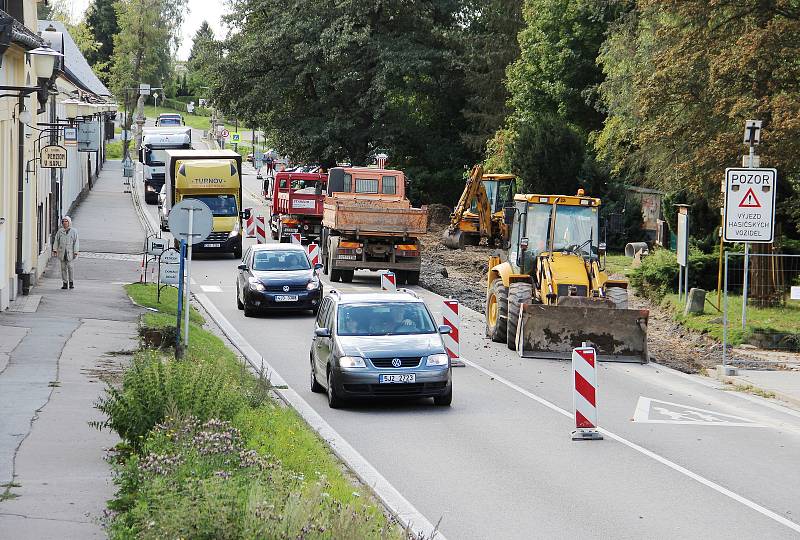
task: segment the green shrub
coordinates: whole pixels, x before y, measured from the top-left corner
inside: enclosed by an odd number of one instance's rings
[[[123,149],[121,140],[117,141],[110,141],[106,143],[106,159],[122,159],[123,155]]]
[[[657,249],[643,259],[640,267],[632,270],[629,275],[631,284],[639,295],[644,296],[656,302],[660,302],[667,293],[677,292],[678,268],[677,258],[674,252],[664,249]],[[716,290],[718,270],[718,256],[714,254],[704,254],[694,249],[690,251],[688,262],[689,270],[689,287],[699,287],[708,291]]]
[[[122,386],[119,390],[109,385],[105,396],[99,399],[95,406],[108,416],[103,422],[95,423],[95,427],[112,429],[136,450],[149,430],[164,420],[168,413],[190,415],[202,420],[213,418],[229,419],[249,403],[237,383],[221,364],[213,362],[182,361],[166,358],[156,351],[145,350],[136,354],[130,367],[124,374]]]
[[[388,522],[379,511],[370,511],[366,504],[346,505],[330,495],[325,477],[306,478],[287,469],[275,458],[249,449],[241,432],[229,423],[214,419],[203,423],[192,417],[183,420],[169,419],[154,429],[144,442],[140,456],[133,456],[117,469],[116,483],[120,489],[112,507],[117,513],[108,529],[110,538],[162,539],[166,538],[218,539],[223,538],[366,538],[403,539],[402,531]]]

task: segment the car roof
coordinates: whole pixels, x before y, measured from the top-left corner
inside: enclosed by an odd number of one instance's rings
[[[276,250],[283,251],[297,251],[305,253],[305,249],[302,245],[287,243],[270,243],[266,244],[256,244],[252,246],[253,251],[272,251]]]
[[[423,303],[421,299],[408,293],[398,292],[396,293],[383,292],[379,293],[340,293],[338,296],[338,304],[344,304],[367,303],[383,303],[394,302],[417,303]]]

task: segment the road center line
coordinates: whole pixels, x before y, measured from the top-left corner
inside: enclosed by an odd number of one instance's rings
[[[733,500],[742,504],[796,532],[800,532],[800,525],[700,475],[621,436],[602,428],[598,429],[604,435],[690,478],[704,485]],[[573,418],[573,414],[549,401],[530,392],[497,374],[465,358],[461,358],[466,364],[491,377],[495,380],[528,397],[550,409],[571,419]]]
[[[428,538],[439,540],[446,540],[445,536],[420,512],[371,464],[332,427],[322,417],[313,407],[294,390],[288,386],[283,378],[278,373],[235,328],[205,294],[195,294],[195,299],[199,302],[228,338],[242,354],[255,371],[265,369],[273,385],[287,386],[288,388],[275,390],[288,405],[295,409],[314,431],[327,442],[332,451],[357,475],[362,482],[370,487],[376,495],[391,512],[396,515],[401,525],[422,533]]]

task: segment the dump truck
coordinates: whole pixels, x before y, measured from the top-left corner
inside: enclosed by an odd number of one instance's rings
[[[487,244],[505,248],[508,240],[508,228],[504,221],[504,208],[512,203],[516,190],[517,179],[515,175],[505,174],[484,173],[482,166],[476,165],[471,172],[461,196],[450,217],[450,223],[443,233],[442,244],[451,249],[463,249],[465,245],[478,245],[483,237],[487,239]]]
[[[352,282],[354,270],[389,270],[395,273],[397,284],[418,284],[421,262],[421,247],[419,237],[427,231],[427,207],[413,208],[406,195],[406,182],[404,173],[398,170],[383,169],[367,167],[337,167],[330,169],[323,212],[321,245],[322,251],[323,271],[330,276],[331,281]]]
[[[207,252],[232,253],[236,258],[240,258],[242,253],[242,220],[249,216],[241,210],[242,196],[241,167],[242,160],[238,153],[228,150],[166,150],[166,191],[163,204],[167,212],[176,204],[185,199],[197,199],[206,204],[213,212],[213,228],[209,238],[193,246],[193,252]]]
[[[270,225],[272,238],[281,242],[289,242],[291,233],[301,233],[301,242],[306,243],[317,240],[321,236],[323,212],[328,174],[303,172],[283,172],[276,173],[272,193]]]
[[[165,158],[167,150],[191,149],[191,128],[185,127],[158,127],[154,128],[143,128],[142,145],[139,150],[138,160],[142,163],[144,188],[144,198],[146,203],[155,205],[158,201],[158,195],[165,181]]]
[[[525,194],[515,195],[513,207],[506,208],[504,217],[511,230],[510,242],[505,263],[497,256],[490,257],[488,269],[486,307],[486,335],[494,341],[504,343],[524,357],[569,358],[572,350],[586,342],[594,346],[601,361],[648,362],[647,339],[648,310],[628,309],[627,281],[610,279],[604,269],[605,245],[600,242],[598,219],[600,199],[586,196],[581,189],[576,196]]]

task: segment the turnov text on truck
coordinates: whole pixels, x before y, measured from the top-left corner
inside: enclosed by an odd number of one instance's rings
[[[145,197],[145,202],[149,204],[156,204],[158,200],[158,195],[165,180],[165,151],[171,149],[191,149],[191,128],[177,127],[157,127],[155,128],[144,128],[142,138],[142,145],[139,151],[139,160],[142,164]]]
[[[322,244],[323,271],[330,276],[331,281],[351,282],[355,270],[392,270],[396,275],[397,284],[418,284],[421,262],[421,246],[418,238],[427,231],[427,207],[413,208],[406,196],[406,182],[403,172],[396,170],[356,167],[337,167],[330,169],[323,214]]]
[[[326,195],[327,174],[302,172],[285,172],[276,173],[272,193],[272,215],[270,219],[270,223],[272,238],[281,242],[289,242],[291,233],[300,233],[303,242],[315,240],[319,238],[321,234],[323,209]]]
[[[242,194],[241,171],[241,157],[238,153],[228,150],[167,150],[166,189],[164,204],[168,209],[185,199],[197,199],[206,204],[213,212],[213,229],[209,237],[202,242],[194,245],[193,252],[214,252],[233,253],[236,258],[242,257],[242,220],[247,218],[246,212],[241,211]]]

